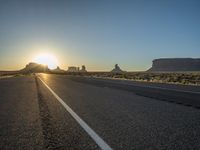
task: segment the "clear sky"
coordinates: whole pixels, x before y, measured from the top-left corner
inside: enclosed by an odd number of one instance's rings
[[[195,58],[200,57],[200,0],[153,0],[96,0],[0,0],[0,70],[20,69],[33,59],[34,56],[43,52],[52,53],[58,58],[61,68],[65,69],[71,65],[80,66],[84,63],[88,70],[111,70],[116,62],[125,70],[145,70],[149,68],[153,59],[157,58],[172,57],[191,57]]]

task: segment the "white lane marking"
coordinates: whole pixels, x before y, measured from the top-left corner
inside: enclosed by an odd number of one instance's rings
[[[47,88],[54,96],[63,106],[71,115],[79,124],[89,135],[96,143],[102,150],[112,150],[112,148],[96,133],[95,132],[95,131],[88,126],[87,123],[80,118],[66,103],[51,89],[40,77],[38,77],[40,80]]]

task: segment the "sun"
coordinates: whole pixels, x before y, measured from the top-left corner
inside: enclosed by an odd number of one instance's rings
[[[36,56],[33,60],[33,62],[40,64],[47,65],[49,69],[55,69],[58,65],[58,61],[56,57],[55,56],[55,55],[47,53],[43,53],[45,54],[40,54]]]

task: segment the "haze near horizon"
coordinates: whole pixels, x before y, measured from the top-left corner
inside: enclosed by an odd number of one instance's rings
[[[0,4],[0,70],[17,70],[22,68],[28,63],[32,61],[41,54],[52,54],[54,58],[55,62],[52,67],[53,68],[58,64],[61,68],[65,69],[69,66],[77,66],[86,65],[88,71],[107,71],[112,69],[114,64],[118,63],[122,69],[129,71],[134,71],[147,70],[151,65],[153,59],[171,57],[175,58],[186,57],[196,58],[200,57],[199,45],[200,36],[200,18],[200,1],[196,0],[186,1],[177,0],[161,1],[157,0],[149,1],[96,1],[88,0],[84,1],[62,0],[57,1],[51,0],[14,0],[6,1],[2,0]]]

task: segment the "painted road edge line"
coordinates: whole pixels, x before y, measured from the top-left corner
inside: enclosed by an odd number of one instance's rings
[[[40,77],[38,77],[40,80],[47,88],[54,96],[63,106],[70,114],[79,124],[88,134],[96,143],[102,150],[112,150],[112,149],[98,134],[92,129],[88,126],[86,122],[81,119],[65,102],[48,86]]]

